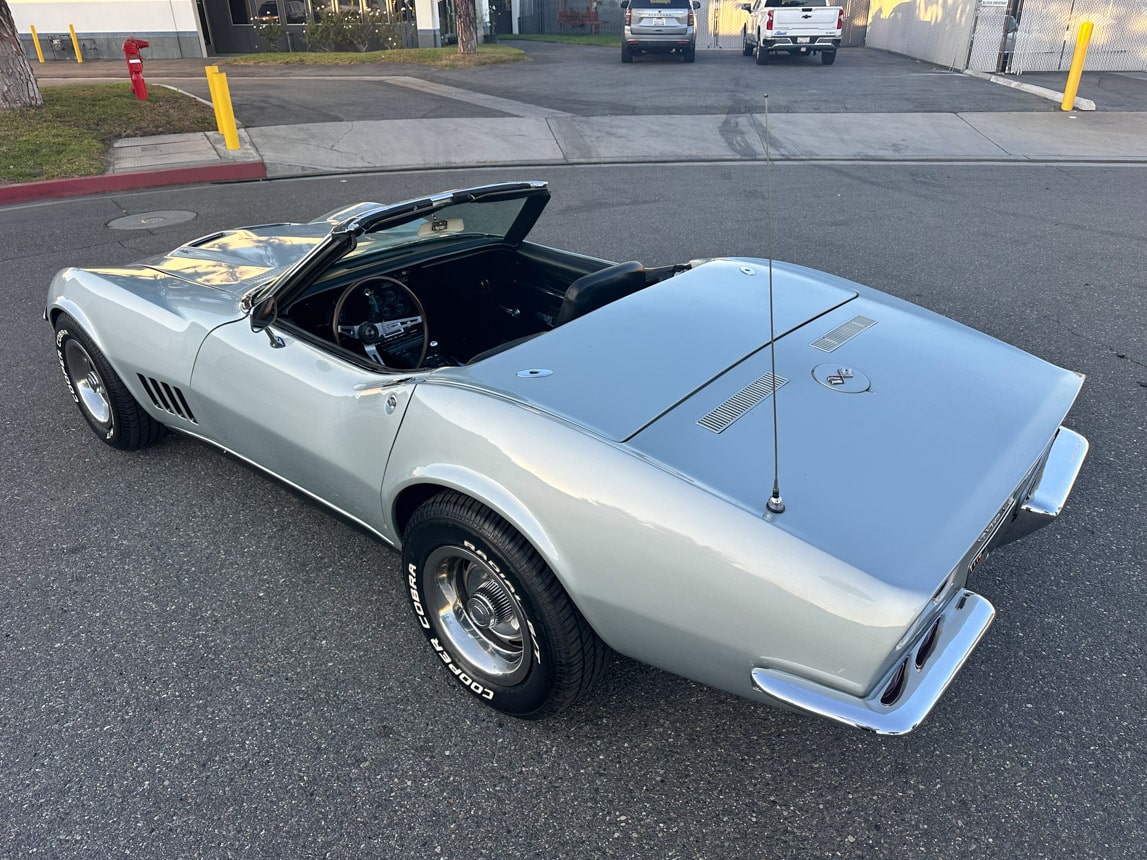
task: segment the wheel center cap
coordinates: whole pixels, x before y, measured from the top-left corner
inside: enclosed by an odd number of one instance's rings
[[[471,596],[466,603],[466,612],[470,619],[477,627],[485,629],[491,626],[495,619],[496,609],[491,600],[487,595],[480,592]]]
[[[472,623],[480,629],[490,629],[513,619],[514,607],[512,599],[504,587],[494,580],[487,580],[472,593],[466,602],[465,609]]]

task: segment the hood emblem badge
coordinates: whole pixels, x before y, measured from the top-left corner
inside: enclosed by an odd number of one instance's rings
[[[869,390],[871,385],[870,381],[867,376],[854,368],[835,364],[823,364],[813,368],[812,373],[817,382],[831,390],[844,393],[861,393]]]

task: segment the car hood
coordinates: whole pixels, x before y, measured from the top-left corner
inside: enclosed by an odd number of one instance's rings
[[[767,263],[729,259],[708,263],[467,369],[470,381],[603,435],[665,469],[886,582],[929,594],[960,562],[1037,463],[1077,395],[1083,378],[999,341],[913,305],[848,281],[786,264],[774,265],[779,485],[788,510],[777,517],[765,511],[774,473],[774,442],[768,331]],[[552,375],[517,376],[517,372],[552,370]]]
[[[273,279],[298,261],[327,237],[332,226],[326,221],[307,224],[279,224],[224,231],[200,238],[163,255],[142,261],[138,265],[196,285],[240,297],[262,284]]]

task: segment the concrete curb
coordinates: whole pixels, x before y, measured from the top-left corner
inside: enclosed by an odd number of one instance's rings
[[[997,75],[971,70],[964,70],[963,74],[1048,99],[1058,104],[1062,103],[1065,93],[1042,87],[1017,81]],[[1074,109],[1082,111],[1096,111],[1096,105],[1092,100],[1080,97],[1076,97],[1074,101]]]
[[[23,203],[137,189],[205,183],[259,180],[266,178],[266,168],[260,160],[224,164],[195,166],[158,170],[104,174],[97,176],[43,181],[11,185],[0,185],[0,205]]]

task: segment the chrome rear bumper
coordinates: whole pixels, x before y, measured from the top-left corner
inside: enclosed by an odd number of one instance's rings
[[[992,622],[995,612],[989,601],[973,592],[961,590],[939,616],[935,634],[921,637],[867,698],[855,697],[789,673],[767,668],[754,668],[751,673],[753,687],[777,704],[834,720],[858,728],[885,735],[901,735],[912,731],[922,722],[963,665]],[[897,695],[887,704],[882,699],[889,699],[889,689],[895,682],[898,686]],[[904,680],[896,682],[897,674],[902,671]]]
[[[1005,538],[1006,542],[1018,539],[1050,523],[1062,512],[1089,449],[1089,443],[1085,437],[1065,427],[1060,427],[1050,449],[1040,472],[1009,527]]]

